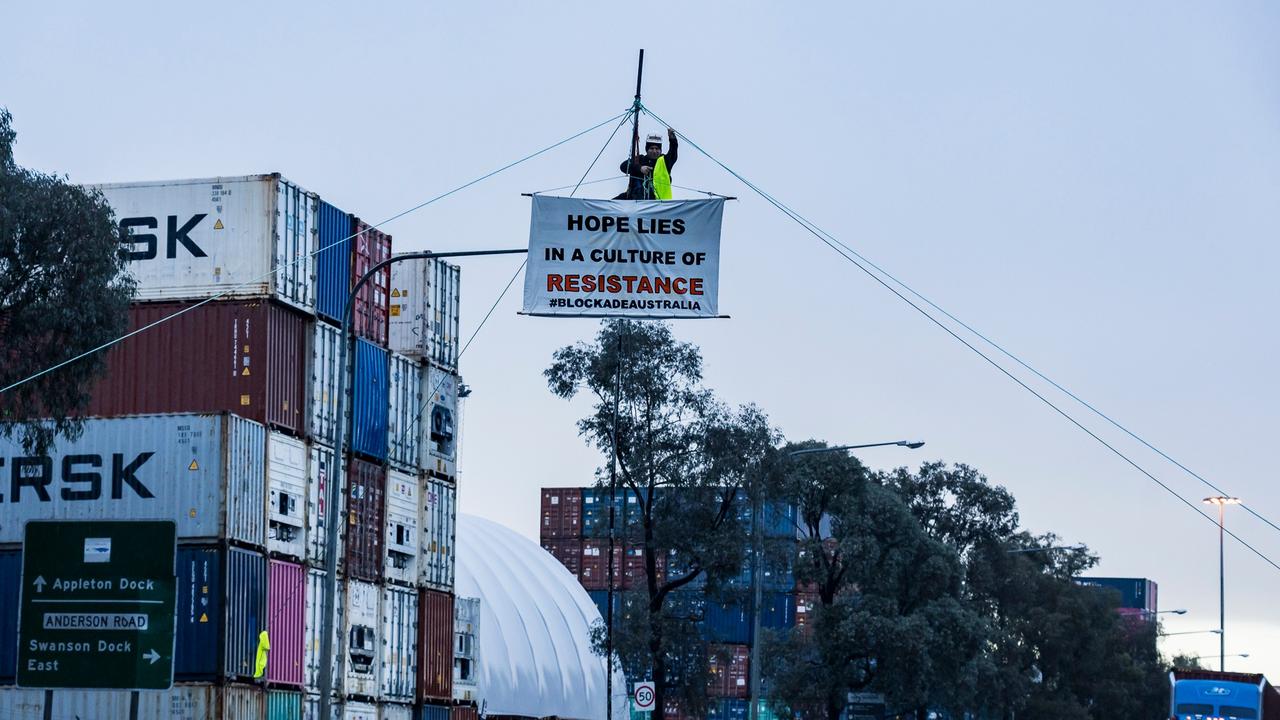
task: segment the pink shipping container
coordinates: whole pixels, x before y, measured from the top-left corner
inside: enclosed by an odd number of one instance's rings
[[[712,644],[709,649],[709,667],[711,675],[709,686],[709,696],[725,698],[747,698],[749,689],[748,685],[750,648],[746,645]]]
[[[580,488],[542,488],[540,538],[565,538],[576,539],[582,537],[582,492]]]
[[[417,694],[419,702],[426,700],[440,700],[451,701],[453,691],[454,595],[425,589],[420,590],[418,628],[419,633],[417,675]]]
[[[574,539],[556,539],[542,538],[541,545],[547,551],[581,582],[582,576],[582,541]]]
[[[295,563],[271,559],[268,564],[267,617],[267,629],[270,645],[266,678],[268,682],[282,685],[301,686],[303,682],[305,632],[304,628],[305,610],[306,571],[303,566]]]
[[[230,412],[255,421],[288,430],[297,435],[304,422],[306,325],[305,316],[267,301],[248,302],[213,302],[197,307],[119,343],[107,352],[107,370],[103,379],[94,385],[87,415],[108,417],[137,414]],[[129,310],[129,328],[131,332],[191,307],[190,302],[134,304]]]
[[[353,325],[357,335],[369,339],[383,347],[387,347],[390,292],[390,267],[384,267],[362,288],[356,299],[353,311]],[[353,247],[352,268],[352,285],[376,264],[390,258],[392,246],[392,237],[373,228],[353,215],[352,220]]]
[[[607,590],[609,573],[608,554],[609,540],[582,540],[582,567],[580,581],[585,590]],[[614,589],[621,589],[624,567],[624,551],[623,544],[620,540],[615,542],[613,550],[613,565]]]
[[[383,527],[385,512],[384,496],[386,479],[386,467],[352,457],[348,465],[346,496],[347,520],[344,533],[345,569],[350,577],[377,583],[383,580]]]

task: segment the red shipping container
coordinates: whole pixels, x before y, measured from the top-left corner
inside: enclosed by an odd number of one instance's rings
[[[355,333],[384,347],[388,344],[390,284],[390,266],[383,268],[367,282],[356,297],[353,312],[353,322]],[[374,228],[352,215],[353,252],[352,265],[352,286],[376,264],[391,257],[392,237]]]
[[[707,693],[713,697],[728,698],[747,698],[749,690],[749,665],[750,649],[747,645],[725,644],[712,644],[709,648],[709,666],[711,677]]]
[[[466,704],[462,704],[453,706],[451,711],[450,720],[479,720],[478,711],[474,705]]]
[[[582,540],[582,569],[579,578],[585,590],[607,590],[609,573],[608,556],[608,539],[602,540]],[[613,551],[613,564],[614,590],[621,589],[624,566],[623,544],[621,540],[616,540]]]
[[[625,557],[623,566],[622,589],[640,589],[647,588],[647,569],[644,550],[643,546],[627,546],[625,550]],[[665,580],[666,553],[658,553],[656,557],[655,568],[659,584]]]
[[[107,353],[107,373],[94,387],[87,415],[104,416],[170,413],[206,413],[229,412],[299,434],[304,421],[307,322],[302,315],[266,301],[213,302],[197,307],[116,344]],[[129,327],[132,332],[192,307],[192,303],[144,303],[130,307]]]
[[[270,560],[268,564],[267,615],[266,628],[270,644],[266,676],[267,682],[300,687],[303,683],[305,633],[304,629],[305,607],[306,569],[301,565],[284,561]]]
[[[452,700],[454,621],[454,598],[452,594],[423,589],[419,596],[417,689],[418,701],[433,700]]]
[[[796,592],[795,626],[805,632],[810,631],[815,618],[814,614],[821,600],[817,592]]]
[[[347,520],[344,542],[345,550],[345,567],[348,575],[358,579],[377,583],[382,581],[383,551],[384,496],[386,479],[386,467],[353,457],[348,465],[346,500]]]
[[[542,488],[540,538],[569,538],[576,539],[582,537],[582,488]]]
[[[582,541],[574,539],[554,539],[542,538],[541,546],[551,554],[580,582],[582,573]]]

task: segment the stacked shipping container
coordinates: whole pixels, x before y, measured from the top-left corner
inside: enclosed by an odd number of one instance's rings
[[[640,520],[638,504],[630,500],[625,490],[611,501],[607,489],[571,488],[542,488],[540,508],[540,542],[588,591],[603,617],[607,615],[611,571],[615,618],[630,611],[638,598],[626,591],[644,591],[649,576],[644,546],[637,540]],[[752,636],[751,570],[749,566],[730,582],[725,596],[712,596],[702,583],[691,583],[668,598],[668,608],[697,622],[708,645],[708,658],[711,681],[708,693],[723,713],[747,696],[748,666]],[[764,629],[780,629],[805,624],[811,612],[812,598],[796,590],[789,553],[771,554],[762,571],[763,598],[760,621]],[[775,541],[791,542],[795,536],[794,509],[779,505],[768,507],[763,514],[763,533]],[[662,552],[653,561],[657,581],[680,572]],[[611,504],[616,530],[610,569],[609,517]],[[750,507],[745,502],[738,514],[749,523]],[[679,717],[678,709],[668,708],[667,717]]]
[[[144,693],[140,717],[298,718],[317,715],[327,522],[339,522],[338,568],[340,583],[334,638],[335,717],[412,718],[452,703],[453,641],[453,557],[458,409],[458,268],[420,260],[408,271],[423,282],[392,297],[392,272],[384,268],[354,299],[348,444],[351,454],[334,474],[340,318],[359,274],[391,256],[391,238],[276,174],[242,177],[98,186],[116,212],[139,290],[128,323],[137,333],[107,351],[107,370],[93,390],[83,437],[62,442],[46,457],[30,458],[12,442],[0,441],[0,461],[26,470],[27,482],[9,492],[0,538],[0,685],[14,683],[20,542],[26,519],[173,519],[178,527],[175,686],[171,692]],[[128,694],[54,692],[54,717],[116,717]],[[44,702],[43,694],[6,688],[0,691],[0,711]],[[408,340],[388,347],[392,317],[420,319]],[[260,631],[271,639],[265,676],[253,677]],[[342,507],[327,509],[329,482],[338,482]],[[52,492],[66,482],[92,494]],[[72,465],[76,477],[56,475]]]

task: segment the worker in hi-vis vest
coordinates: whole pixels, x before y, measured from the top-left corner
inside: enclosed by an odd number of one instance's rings
[[[672,198],[670,173],[677,160],[678,146],[676,132],[668,127],[668,151],[663,155],[661,137],[657,134],[648,134],[645,144],[644,154],[623,161],[620,166],[620,171],[629,176],[628,190],[614,199],[645,200],[668,200]]]

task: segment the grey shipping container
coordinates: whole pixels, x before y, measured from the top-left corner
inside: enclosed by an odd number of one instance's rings
[[[309,692],[318,691],[320,670],[320,651],[324,614],[322,610],[326,576],[321,570],[311,569],[308,573],[305,597],[304,642],[304,684]],[[339,653],[341,648],[339,623],[335,620],[330,661],[332,676],[335,688],[340,685],[340,673]],[[336,598],[338,604],[343,600],[340,593]]]
[[[460,348],[460,271],[459,267],[438,259],[402,261],[391,266],[391,293],[389,345],[392,350],[451,371],[457,371]]]
[[[423,490],[419,498],[421,513],[419,525],[422,541],[421,551],[418,558],[419,580],[422,586],[446,592],[452,591],[455,579],[456,488],[447,482],[434,477],[423,476]]]
[[[416,473],[421,462],[419,439],[422,419],[425,411],[425,401],[423,389],[424,369],[412,359],[396,353],[390,353],[390,382],[388,428],[388,461],[397,468]]]
[[[388,702],[413,703],[415,696],[415,688],[417,653],[418,591],[414,589],[387,586],[382,589],[380,608],[382,623],[380,635],[380,687],[379,699]]]
[[[196,684],[176,684],[168,690],[151,691],[146,690],[138,692],[138,720],[261,720],[264,716],[264,693],[260,688],[249,685],[220,685],[200,683]],[[0,688],[0,716],[6,720],[43,720],[46,716],[59,720],[108,720],[130,718],[131,693],[126,691],[80,690],[53,690],[51,703],[46,709],[45,690]]]
[[[308,380],[307,433],[315,441],[332,446],[336,441],[337,366],[341,334],[340,329],[321,322],[314,322],[310,334],[310,347],[307,376]],[[350,393],[350,381],[346,385]]]
[[[141,300],[170,300],[223,296],[241,298],[271,297],[309,312],[315,309],[315,280],[312,254],[316,251],[318,198],[276,174],[97,185],[115,212],[122,234],[130,272],[138,281],[137,298]]]
[[[344,474],[330,472],[330,466],[333,461],[333,448],[318,444],[311,444],[309,451],[306,522],[307,526],[307,559],[310,564],[323,568],[325,561],[325,549],[328,541],[326,519],[334,516],[340,523],[343,516],[340,508],[336,513],[330,513],[326,510],[329,499],[328,490],[330,479],[340,483],[339,492],[340,496],[345,490]],[[342,536],[339,532],[338,568],[342,569],[343,554],[341,550]]]
[[[267,629],[266,606],[267,575],[265,558],[261,553],[237,548],[179,547],[177,562],[178,594],[176,611],[175,680],[252,679],[259,632]]]
[[[47,455],[31,456],[12,440],[0,440],[0,475],[8,474],[12,481],[0,484],[0,543],[21,543],[24,524],[30,520],[174,520],[180,540],[228,540],[261,547],[265,542],[265,427],[231,414],[214,415],[165,415],[86,420],[82,436],[77,441],[60,440]]]

